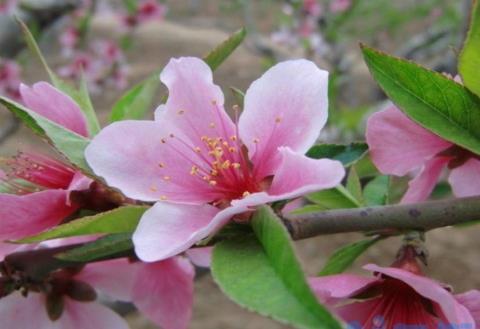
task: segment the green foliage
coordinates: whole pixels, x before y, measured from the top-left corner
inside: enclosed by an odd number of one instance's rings
[[[61,79],[51,70],[35,40],[32,34],[26,25],[22,21],[18,20],[25,38],[27,44],[30,50],[39,60],[48,74],[54,86],[71,97],[79,106],[84,113],[87,120],[88,128],[90,135],[93,136],[100,131],[100,126],[90,99],[85,79],[83,77],[78,90],[74,87]]]
[[[368,145],[364,143],[357,142],[346,145],[334,144],[321,144],[315,145],[307,152],[307,156],[315,159],[326,158],[337,160],[342,162],[344,166],[349,166],[353,164],[364,156],[368,150]]]
[[[73,132],[59,125],[7,98],[0,96],[0,104],[4,105],[7,109],[17,116],[23,123],[41,137],[45,138],[62,154],[75,166],[87,174],[91,173],[84,157],[84,151],[90,141],[88,139]]]
[[[213,71],[217,69],[233,52],[243,41],[247,33],[245,28],[242,28],[231,35],[228,39],[223,42],[210,52],[204,57],[204,61],[208,64]]]
[[[316,297],[310,289],[304,274],[297,259],[288,233],[278,217],[267,207],[262,207],[255,214],[252,221],[253,228],[258,240],[251,234],[220,242],[214,249],[212,265],[212,275],[225,294],[237,303],[248,309],[270,317],[296,328],[341,328],[341,326],[329,312],[317,302]]]
[[[149,111],[153,102],[155,96],[157,92],[160,82],[156,73],[155,74],[136,85],[125,93],[113,106],[110,116],[110,122],[130,119],[135,120],[143,119],[147,111]]]
[[[346,189],[350,192],[353,197],[361,203],[363,204],[363,198],[361,182],[357,172],[354,166],[352,166],[349,172],[347,179]]]
[[[459,58],[458,70],[466,87],[475,93],[480,97],[480,76],[478,72],[480,65],[480,5],[479,1],[473,1],[473,6],[471,12],[470,24],[469,31]]]
[[[18,243],[31,243],[60,238],[86,235],[101,234],[130,233],[134,231],[139,221],[143,214],[148,208],[144,206],[125,206],[91,216],[84,217],[53,228],[49,230],[36,235],[19,240]]]
[[[436,72],[429,70],[409,61],[396,58],[364,46],[362,47],[364,58],[374,78],[392,101],[396,103],[402,111],[413,120],[441,137],[465,148],[480,155],[480,98],[461,85],[446,77]]]
[[[372,238],[355,242],[342,247],[336,250],[332,255],[327,261],[323,268],[319,273],[319,276],[323,276],[336,274],[344,272],[347,269],[353,264],[356,259],[360,256],[373,245],[381,239],[378,238]]]
[[[364,196],[365,202],[367,206],[379,206],[384,205],[388,203],[390,180],[389,176],[382,175],[374,178],[365,186],[364,191]]]
[[[360,207],[362,204],[344,187],[341,185],[336,188],[324,190],[309,194],[305,197],[319,207],[316,211],[320,210],[353,208]],[[299,209],[292,212],[298,214]]]
[[[119,258],[133,255],[133,243],[131,240],[131,233],[122,233],[118,234],[114,234],[103,237],[79,247],[59,254],[56,257],[61,260],[65,261],[80,262],[85,263],[116,258]]]

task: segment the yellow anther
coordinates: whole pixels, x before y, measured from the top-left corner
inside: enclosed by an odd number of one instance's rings
[[[197,174],[199,169],[198,168],[198,167],[194,165],[195,166],[192,166],[190,173],[191,175],[195,175]]]
[[[203,176],[202,179],[206,181],[210,180],[210,177],[208,176]]]
[[[235,135],[234,135],[229,138],[233,141],[236,141],[237,140],[237,136]]]
[[[208,141],[208,137],[206,136],[202,136],[201,139],[201,141],[205,142]]]
[[[218,171],[216,169],[212,169],[211,171],[210,169],[210,175],[216,177],[214,176],[218,176]]]
[[[235,169],[239,169],[241,166],[239,163],[233,162],[231,166]]]
[[[164,168],[165,166],[165,164],[161,162],[157,165],[161,168]]]
[[[228,149],[230,153],[235,153],[236,152],[236,148],[234,147],[229,147]]]
[[[249,193],[251,192],[246,191],[244,192],[243,192],[242,196],[245,197],[251,194]]]
[[[214,122],[211,122],[209,125],[210,128],[215,128],[216,126]]]
[[[282,117],[279,116],[275,118],[275,122],[278,123],[280,123],[282,121]]]
[[[227,147],[229,146],[228,142],[224,141],[223,140],[222,145],[223,145]]]
[[[167,196],[163,195],[161,195],[160,198],[160,200],[165,201],[163,200],[167,200]]]
[[[257,144],[258,143],[261,141],[257,138],[254,138],[253,141],[253,143]]]
[[[171,177],[169,176],[165,176],[162,178],[166,181],[170,181],[171,179]]]
[[[194,151],[197,153],[201,153],[201,148],[199,147],[194,147]]]
[[[208,184],[209,182],[209,185],[213,186],[217,185],[217,182],[214,180],[209,180]]]
[[[176,113],[179,115],[182,115],[186,112],[184,110],[180,110]]]
[[[164,138],[162,138],[161,141],[161,143],[165,144],[166,143],[166,139]]]
[[[230,160],[227,160],[223,162],[222,165],[222,169],[227,169],[229,168],[231,164]]]
[[[152,185],[150,188],[150,191],[155,192],[158,190],[157,187]]]

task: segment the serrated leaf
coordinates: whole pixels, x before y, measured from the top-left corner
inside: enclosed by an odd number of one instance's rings
[[[478,72],[480,65],[480,5],[479,1],[473,1],[471,12],[470,24],[468,33],[463,48],[459,57],[458,70],[466,87],[475,93],[480,97],[480,76]]]
[[[346,188],[341,185],[335,188],[331,189],[324,190],[309,194],[305,196],[308,200],[314,203],[319,206],[323,207],[323,210],[334,209],[356,208],[362,205]]]
[[[204,61],[208,64],[213,71],[215,71],[233,52],[243,41],[247,33],[245,28],[242,28],[231,35],[223,42],[210,52],[204,57]]]
[[[130,120],[139,120],[144,118],[146,112],[150,110],[152,104],[160,83],[159,77],[155,74],[145,80],[139,83],[125,93],[113,106],[110,117],[110,122],[132,119]]]
[[[91,216],[84,217],[53,228],[39,234],[16,241],[18,243],[31,243],[60,238],[97,234],[106,234],[129,233],[133,232],[137,226],[139,221],[143,214],[148,208],[144,206],[125,206]]]
[[[103,237],[77,248],[56,255],[56,258],[64,261],[81,262],[83,263],[118,258],[125,257],[133,253],[133,243],[131,239],[131,233],[122,233],[120,234],[114,234]]]
[[[376,177],[366,184],[364,188],[364,198],[366,206],[379,206],[387,204],[388,200],[389,186],[390,180],[389,176],[382,175]]]
[[[372,75],[388,96],[402,111],[414,121],[443,138],[467,149],[480,155],[480,98],[461,85],[443,75],[420,66],[415,63],[388,55],[367,47],[362,48],[365,61]]]
[[[378,238],[374,238],[372,239],[367,239],[355,242],[342,247],[336,250],[333,255],[329,258],[323,268],[319,273],[319,276],[323,276],[336,274],[344,272],[347,269],[354,263],[354,261],[373,245],[380,240]]]
[[[93,136],[100,131],[100,125],[92,104],[88,91],[85,78],[82,75],[82,79],[79,90],[57,76],[51,69],[45,59],[34,37],[24,22],[17,19],[25,38],[28,47],[33,54],[39,59],[50,78],[53,85],[58,89],[70,96],[79,106],[84,113],[86,118],[90,136]]]
[[[91,174],[89,167],[85,160],[84,151],[89,143],[89,139],[75,133],[53,122],[38,114],[7,98],[0,96],[0,104],[4,105],[7,109],[17,116],[18,118],[38,135],[45,138],[76,167],[84,172],[84,173]]]
[[[336,160],[341,161],[344,166],[349,166],[353,164],[364,156],[368,150],[368,145],[365,143],[361,143],[357,142],[346,145],[336,144],[321,144],[315,145],[307,152],[307,156],[311,158],[317,159],[324,158],[328,158]]]
[[[360,179],[354,166],[353,165],[350,169],[347,179],[346,188],[356,200],[358,200],[361,205],[363,202],[362,188],[361,184]]]
[[[293,246],[288,233],[281,222],[269,207],[262,207],[255,214],[252,221],[253,228],[260,242],[251,234],[224,241],[216,245],[213,254],[212,273],[216,282],[230,298],[247,309],[254,311],[296,328],[314,329],[312,328],[341,328],[341,326],[327,310],[319,304],[315,296],[309,287],[307,281],[293,250]]]

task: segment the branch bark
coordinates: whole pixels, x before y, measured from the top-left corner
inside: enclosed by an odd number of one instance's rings
[[[291,215],[285,216],[284,221],[294,240],[309,238],[319,235],[350,232],[363,232],[382,231],[391,233],[408,230],[427,230],[480,220],[480,197],[474,197],[418,203],[349,209],[330,210],[299,215]]]

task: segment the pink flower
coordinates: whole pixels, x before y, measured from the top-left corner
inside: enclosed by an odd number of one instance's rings
[[[480,174],[480,157],[454,144],[445,140],[415,123],[394,106],[390,105],[385,109],[374,114],[368,119],[366,137],[372,160],[382,173],[403,176],[413,170],[418,170],[418,174],[409,184],[408,190],[402,199],[402,203],[421,202],[428,198],[436,184],[444,167],[448,167],[451,171],[448,179],[454,194],[458,197],[466,197],[480,194],[480,182],[477,178]]]
[[[307,15],[309,15],[314,17],[318,17],[322,14],[323,10],[323,9],[321,5],[318,0],[304,0],[303,3],[303,9]]]
[[[320,300],[328,305],[338,316],[349,324],[349,328],[378,328],[389,329],[416,326],[427,329],[450,328],[476,328],[480,320],[480,292],[475,290],[459,295],[453,295],[445,286],[422,275],[411,268],[381,267],[371,264],[364,267],[364,268],[375,273],[375,277],[366,277],[349,274],[343,274],[311,278],[310,284]]]
[[[334,0],[330,3],[330,7],[329,8],[331,12],[336,13],[343,12],[347,10],[351,5],[351,0]]]
[[[167,12],[167,6],[155,0],[143,0],[138,3],[137,10],[134,14],[121,15],[120,19],[122,23],[126,28],[130,29],[140,24],[149,22],[154,21],[158,21],[163,20]]]
[[[256,206],[279,200],[289,199],[314,191],[337,186],[344,176],[344,169],[340,162],[327,159],[315,160],[303,155],[316,140],[327,119],[327,88],[328,74],[306,60],[289,61],[276,65],[250,86],[245,97],[245,107],[237,125],[230,119],[224,109],[224,97],[219,87],[213,83],[211,70],[207,64],[196,58],[171,59],[161,74],[160,79],[169,89],[168,102],[157,109],[154,121],[122,121],[107,126],[96,136],[86,150],[86,159],[96,174],[105,178],[108,184],[119,189],[129,198],[156,203],[143,217],[133,237],[137,255],[144,261],[162,260],[182,252],[201,240],[213,234],[237,215],[252,211]]]
[[[7,173],[1,172],[0,179],[1,186],[7,189],[9,193],[0,193],[0,217],[2,221],[0,228],[0,240],[15,239],[37,233],[58,224],[80,207],[71,197],[73,192],[88,190],[93,181],[71,167],[51,158],[36,154],[20,153],[16,156],[4,161],[9,169]],[[29,109],[70,130],[84,136],[88,136],[86,119],[77,104],[69,97],[45,82],[40,82],[31,87],[21,84],[20,91],[23,101]]]
[[[73,26],[69,26],[62,32],[59,38],[59,41],[62,48],[62,54],[67,57],[73,56],[74,52],[74,51],[78,44],[80,40],[80,32],[74,27]]]
[[[20,95],[19,90],[21,69],[19,65],[14,61],[10,60],[0,59],[0,94],[11,98],[14,100],[20,100]]]
[[[0,14],[11,14],[16,7],[17,5],[18,0],[2,0],[0,4]]]

